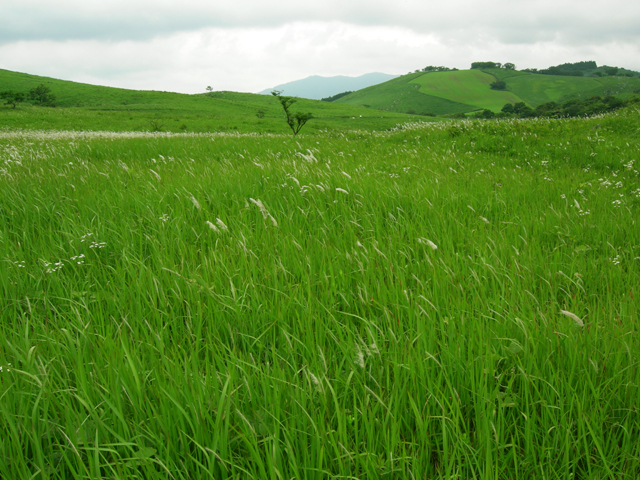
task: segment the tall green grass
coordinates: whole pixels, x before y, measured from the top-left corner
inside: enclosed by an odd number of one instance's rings
[[[362,131],[308,135],[197,135],[0,131],[0,477],[5,478],[174,478],[320,478],[634,479],[640,474],[638,285],[640,254],[638,152],[638,111],[625,111],[588,120],[533,120],[411,124],[386,133]]]

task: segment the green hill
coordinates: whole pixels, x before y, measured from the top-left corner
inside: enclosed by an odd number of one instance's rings
[[[489,85],[497,80],[494,76],[479,70],[463,70],[461,71],[439,72],[419,76],[411,81],[412,85],[417,83],[420,87],[418,91],[426,95],[443,98],[463,104],[467,104],[479,109],[486,108],[497,112],[507,103],[516,103],[522,100],[519,97],[507,91],[492,90]]]
[[[157,91],[141,91],[92,85],[9,71],[0,69],[0,92],[11,90],[26,93],[32,88],[42,84],[50,88],[56,96],[56,108],[38,107],[23,103],[14,109],[10,106],[0,105],[0,128],[134,131],[155,130],[178,132],[237,131],[243,132],[288,133],[288,127],[283,120],[283,111],[277,100],[270,95],[230,92],[215,92],[191,95]],[[386,113],[361,107],[303,99],[299,99],[293,107],[294,111],[311,112],[315,118],[305,126],[302,133],[326,130],[356,129],[379,130],[392,128],[411,119],[407,115],[393,112]]]
[[[507,103],[523,102],[533,108],[541,104],[553,101],[559,102],[573,98],[588,98],[595,95],[614,95],[624,97],[640,93],[640,77],[577,77],[546,75],[505,69],[479,69],[441,72],[422,72],[409,74],[390,81],[355,92],[339,99],[335,102],[348,105],[369,107],[392,112],[449,114],[464,113],[485,109],[497,112]],[[490,84],[498,79],[506,82],[506,89],[502,91],[490,89]]]
[[[421,73],[413,73],[373,86],[360,90],[339,99],[332,103],[367,107],[392,112],[426,114],[430,113],[438,115],[450,113],[463,113],[478,110],[474,106],[449,99],[442,96],[429,95],[420,91],[420,84],[413,81],[426,75]]]

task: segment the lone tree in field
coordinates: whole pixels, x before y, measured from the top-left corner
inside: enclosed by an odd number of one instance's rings
[[[23,93],[10,91],[0,92],[0,98],[4,99],[6,105],[12,105],[15,110],[17,105],[25,100],[25,96]]]
[[[40,86],[30,89],[29,93],[29,97],[35,105],[46,106],[55,106],[56,97],[49,87],[43,84],[38,85]]]
[[[293,103],[298,101],[294,98],[281,95],[282,91],[275,90],[270,93],[277,98],[284,110],[286,117],[286,121],[293,133],[294,137],[295,137],[304,125],[313,118],[312,113],[293,113],[290,108]]]

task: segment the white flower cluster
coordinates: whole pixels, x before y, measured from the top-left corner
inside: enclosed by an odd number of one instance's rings
[[[11,366],[11,363],[8,363],[7,367],[6,372],[10,372],[11,371],[9,367]],[[3,373],[4,371],[4,366],[0,365],[0,373]]]
[[[83,254],[79,254],[81,255],[71,257],[71,261],[74,261],[79,265],[83,264],[84,262],[85,255]]]
[[[44,262],[44,266],[47,274],[53,273],[59,270],[63,267],[63,263],[62,262],[58,262],[54,263]]]

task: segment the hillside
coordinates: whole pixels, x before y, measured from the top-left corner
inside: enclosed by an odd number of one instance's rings
[[[270,94],[271,91],[276,90],[282,91],[284,95],[320,100],[346,91],[354,91],[385,82],[398,76],[375,72],[355,77],[341,76],[325,77],[314,75],[307,78],[286,83],[258,92],[261,94]]]
[[[561,101],[573,98],[588,98],[595,95],[603,96],[610,95],[625,97],[640,93],[640,78],[620,76],[583,77],[556,76],[496,68],[496,69],[450,71],[446,72],[419,72],[405,75],[387,82],[358,91],[336,100],[335,103],[373,108],[391,112],[397,112],[438,115],[464,113],[487,109],[497,112],[507,103],[523,102],[533,108],[541,104],[553,101]],[[502,91],[490,89],[490,84],[498,79],[506,82],[506,89]]]
[[[56,108],[37,107],[21,103],[17,109],[0,104],[0,128],[136,131],[152,130],[179,132],[234,131],[247,132],[285,133],[289,129],[283,119],[282,108],[272,96],[246,93],[226,92],[214,92],[192,95],[154,91],[139,91],[92,85],[15,72],[0,69],[0,92],[10,90],[27,93],[31,88],[43,84],[50,88],[56,96]],[[397,113],[384,113],[356,106],[301,99],[293,107],[294,111],[311,112],[315,118],[304,127],[303,133],[331,129],[356,129],[379,130],[391,128],[410,119],[406,115]]]

